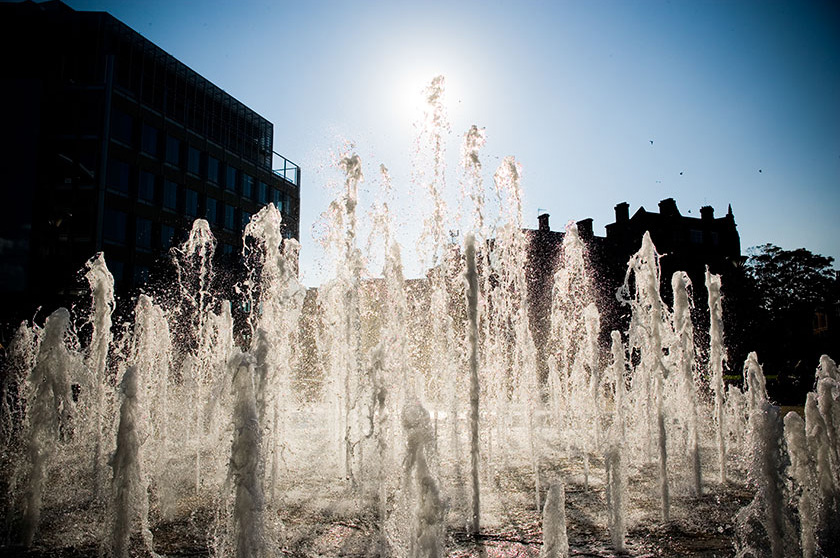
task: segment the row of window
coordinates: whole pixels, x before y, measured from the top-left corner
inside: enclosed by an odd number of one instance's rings
[[[196,217],[199,210],[199,193],[196,191],[147,171],[141,169],[137,174],[136,200],[175,211],[179,211],[186,215]],[[115,159],[109,159],[106,181],[109,190],[127,197],[132,196],[133,169],[128,163]],[[275,189],[271,189],[265,184],[259,181],[256,197],[246,196],[261,206],[273,202],[281,212],[291,213],[291,196]],[[207,196],[205,207],[218,201]],[[247,191],[251,193],[252,178],[251,182],[243,181],[243,191],[245,184],[249,184]]]
[[[241,231],[250,220],[252,216],[250,212],[238,209],[233,206],[208,197],[206,201],[204,215],[199,215],[198,206],[198,195],[195,191],[186,190],[184,201],[184,211],[177,212],[191,219],[202,217],[214,225],[221,225],[224,229],[236,232]],[[128,219],[127,214],[118,210],[107,208],[105,215],[105,239],[118,244],[125,244]],[[152,248],[149,238],[145,233],[150,230],[152,221],[141,217],[136,217],[136,224],[137,246],[141,248]],[[173,195],[164,206],[176,211],[176,204],[177,200]],[[165,242],[155,247],[168,248],[169,244]],[[170,226],[162,225],[163,231],[169,233]],[[171,239],[171,233],[163,237]]]
[[[174,227],[164,224],[159,224],[158,235],[153,239],[153,231],[156,225],[153,221],[140,217],[134,217],[135,236],[134,248],[141,250],[166,249],[172,246],[172,242],[175,232]],[[129,216],[126,212],[106,207],[103,217],[103,237],[104,241],[112,244],[127,245]]]
[[[147,123],[142,123],[139,133],[140,150],[145,154],[155,158],[160,157],[162,150],[165,163],[178,168],[184,168],[187,172],[249,199],[255,199],[259,203],[267,203],[266,194],[269,188],[266,184],[230,165],[225,165],[216,158],[168,134],[161,134],[157,128]],[[111,127],[111,137],[127,146],[136,147],[137,143],[134,120],[131,116],[115,109],[112,116]]]
[[[125,270],[126,266],[122,260],[114,257],[109,257],[107,263],[109,270],[117,283],[122,283],[126,278]],[[133,267],[133,282],[136,286],[148,282],[150,269],[148,267],[136,263]],[[218,247],[222,254],[228,255],[234,253],[234,246],[223,243]]]
[[[704,244],[704,231],[695,229],[689,229],[689,239],[692,244]],[[710,237],[712,244],[716,246],[719,245],[719,234],[715,231],[710,232]]]
[[[106,208],[103,217],[103,238],[106,243],[123,246],[129,245],[129,233],[128,226],[131,219],[134,223],[134,241],[132,247],[140,251],[165,250],[173,246],[173,240],[175,236],[175,228],[169,225],[153,221],[139,216],[132,216],[122,211],[111,208]],[[226,206],[225,216],[233,224],[236,212],[231,206]],[[250,219],[251,215],[244,211],[239,214],[243,226]],[[233,247],[225,243],[221,243],[222,253],[231,253]]]
[[[271,163],[271,124],[261,117],[138,35],[129,37],[126,33],[120,33],[115,48],[116,83],[143,103],[184,124],[189,128],[240,154],[246,159],[268,169]]]

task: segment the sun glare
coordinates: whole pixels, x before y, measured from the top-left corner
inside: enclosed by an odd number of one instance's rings
[[[444,76],[445,82],[443,97],[443,105],[450,118],[456,110],[463,97],[463,84],[459,82],[456,75],[443,69],[404,67],[402,72],[393,76],[393,81],[390,88],[391,101],[393,116],[410,124],[417,122],[422,118],[424,109],[427,105],[427,88],[437,76]]]

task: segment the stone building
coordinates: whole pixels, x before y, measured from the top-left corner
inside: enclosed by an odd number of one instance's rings
[[[590,275],[593,279],[594,298],[601,315],[602,345],[606,346],[611,329],[626,329],[627,309],[616,299],[616,291],[623,283],[629,259],[641,246],[643,236],[648,230],[660,256],[662,299],[671,304],[670,281],[674,271],[687,271],[692,282],[697,309],[706,307],[705,272],[707,265],[712,273],[724,274],[744,263],[740,248],[740,240],[731,207],[724,217],[715,218],[712,206],[700,207],[700,217],[681,215],[674,199],[668,198],[659,202],[659,213],[649,212],[642,206],[630,217],[628,203],[622,202],[615,206],[616,221],[606,225],[606,237],[594,235],[592,218],[577,221],[578,233],[585,246]],[[530,240],[526,275],[528,283],[532,330],[539,352],[544,352],[550,326],[552,289],[555,273],[562,260],[562,245],[565,232],[550,230],[549,214],[541,214],[538,229],[525,231]]]

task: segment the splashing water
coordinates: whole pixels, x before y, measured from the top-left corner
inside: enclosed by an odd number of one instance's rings
[[[697,357],[692,286],[683,272],[671,277],[673,300],[661,299],[659,255],[648,234],[629,262],[621,293],[630,324],[626,331],[605,331],[586,244],[573,222],[565,229],[559,265],[552,270],[551,321],[539,339],[547,339],[544,364],[536,348],[526,272],[530,239],[523,230],[522,167],[513,157],[504,158],[492,177],[493,201],[484,197],[484,130],[473,125],[461,139],[462,201],[453,219],[446,206],[444,79],[439,78],[427,90],[428,109],[421,135],[431,174],[414,178],[432,204],[424,223],[421,257],[430,270],[424,279],[406,279],[389,203],[393,185],[385,165],[378,167],[385,200],[376,208],[367,258],[360,247],[360,192],[365,162],[352,151],[339,158],[343,189],[324,215],[334,270],[328,282],[309,294],[297,281],[298,242],[283,238],[282,214],[271,204],[254,215],[243,234],[243,273],[235,309],[215,289],[215,240],[206,221],[196,220],[186,242],[171,253],[178,278],[167,292],[137,297],[131,321],[114,326],[113,280],[101,254],[85,266],[93,302],[91,314],[77,318],[92,335],[76,337],[70,310],[56,310],[42,327],[23,323],[8,350],[3,385],[0,464],[3,474],[4,545],[26,545],[36,555],[101,549],[114,555],[200,553],[248,558],[300,551],[301,555],[375,554],[385,556],[607,554],[611,553],[684,555],[690,545],[678,546],[693,528],[717,553],[731,550],[730,525],[737,512],[735,537],[739,554],[823,556],[836,540],[840,495],[840,375],[833,360],[822,358],[803,414],[785,417],[770,403],[758,355],[751,354],[744,366],[745,389],[724,383],[725,355],[720,277],[707,273],[710,338],[708,366]],[[473,228],[460,244],[446,234],[448,224],[463,219]],[[381,279],[365,267],[373,260],[382,262]]]

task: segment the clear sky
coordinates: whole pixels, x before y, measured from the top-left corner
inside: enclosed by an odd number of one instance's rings
[[[802,247],[840,260],[840,5],[836,2],[706,1],[458,1],[432,2],[298,1],[65,0],[77,10],[106,10],[274,123],[275,150],[302,166],[301,216],[302,272],[308,285],[327,278],[311,232],[330,201],[329,184],[336,184],[335,154],[352,141],[363,161],[366,178],[360,202],[365,210],[379,192],[378,166],[383,162],[391,170],[402,230],[408,239],[422,217],[422,191],[411,184],[420,91],[438,73],[446,77],[450,126],[447,184],[454,192],[458,187],[457,154],[463,134],[473,124],[486,128],[487,142],[482,154],[487,184],[502,158],[512,154],[523,166],[525,226],[536,227],[537,208],[549,211],[555,231],[568,221],[593,217],[597,235],[614,219],[613,205],[627,200],[632,215],[640,206],[656,211],[658,200],[673,196],[683,214],[699,215],[699,207],[712,204],[720,217],[731,203],[744,249],[768,242],[790,249]],[[406,266],[411,275],[420,271],[406,239]]]

